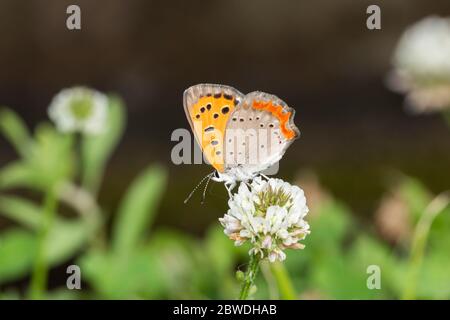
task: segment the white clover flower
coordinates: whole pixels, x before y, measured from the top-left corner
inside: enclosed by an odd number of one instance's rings
[[[83,87],[73,87],[75,88],[64,89],[57,94],[53,99],[48,109],[48,114],[59,130],[63,132],[80,132],[94,135],[102,133],[106,126],[108,110],[108,99],[106,95],[95,90]]]
[[[413,77],[431,77],[442,78],[450,80],[450,18],[444,18],[433,16],[422,20],[407,29],[402,36],[396,49],[394,56],[394,65],[401,70]]]
[[[261,258],[266,258],[272,262],[277,260],[282,261],[287,257],[284,252],[285,248],[302,249],[305,245],[298,243],[310,233],[308,224],[304,219],[308,210],[303,190],[280,179],[271,179],[267,181],[258,177],[253,180],[249,187],[245,183],[241,183],[238,191],[229,201],[229,211],[219,220],[225,229],[225,234],[231,239],[235,241],[235,245],[239,246],[248,241],[253,245],[248,254],[259,254]]]
[[[390,87],[394,90],[407,93],[407,101],[414,111],[419,112],[441,110],[450,106],[450,18],[443,18],[435,16],[431,16],[423,19],[407,29],[402,36],[395,50],[393,60],[394,70],[389,80]]]

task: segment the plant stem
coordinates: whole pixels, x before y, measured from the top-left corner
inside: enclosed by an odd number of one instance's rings
[[[276,281],[281,300],[293,300],[297,299],[297,296],[289,275],[283,263],[279,262],[275,262],[270,264],[271,271]]]
[[[260,268],[263,276],[267,285],[269,294],[269,300],[278,300],[280,299],[279,295],[279,291],[277,282],[271,269],[270,262],[266,261],[260,263]]]
[[[42,299],[44,293],[47,285],[48,271],[47,248],[48,235],[51,229],[55,215],[56,205],[57,207],[57,198],[54,186],[50,187],[45,196],[43,207],[43,212],[40,229],[38,234],[37,245],[37,249],[31,281],[30,290],[29,294],[31,299]]]
[[[247,271],[246,271],[244,279],[239,298],[241,300],[247,300],[252,286],[254,282],[259,269],[259,264],[260,260],[259,256],[251,254],[249,264]]]
[[[419,275],[427,242],[430,229],[434,220],[450,203],[450,198],[447,192],[444,192],[433,199],[427,207],[418,222],[414,231],[409,262],[409,271],[407,275],[407,279],[402,298],[405,300],[412,300],[416,298],[416,292],[417,282]]]

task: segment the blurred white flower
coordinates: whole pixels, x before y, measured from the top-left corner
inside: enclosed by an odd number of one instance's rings
[[[63,132],[80,132],[94,135],[102,133],[106,126],[108,110],[108,100],[107,96],[95,90],[83,87],[73,87],[75,88],[64,89],[57,94],[53,99],[48,109],[48,114],[59,130]]]
[[[407,94],[407,101],[409,106],[416,112],[438,111],[450,106],[450,18],[443,18],[435,16],[431,16],[423,19],[407,29],[402,36],[395,50],[393,58],[393,64],[395,68],[390,77],[389,81],[389,85],[393,90],[400,91]]]
[[[229,211],[219,220],[225,229],[225,233],[238,246],[248,241],[253,245],[248,254],[259,254],[261,258],[266,258],[272,262],[277,260],[282,261],[287,257],[284,252],[285,248],[302,249],[305,245],[298,243],[310,233],[308,224],[304,219],[308,210],[303,190],[279,179],[262,180],[259,176],[248,187],[246,183],[241,183],[238,191],[229,201]]]

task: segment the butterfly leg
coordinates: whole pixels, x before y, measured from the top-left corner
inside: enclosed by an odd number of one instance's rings
[[[232,194],[231,192],[234,188],[236,186],[236,182],[232,182],[230,183],[226,183],[224,184],[226,189],[227,189],[228,194],[230,198],[232,198]]]
[[[231,197],[232,199],[232,196],[229,186],[226,184],[224,184],[225,187],[228,193],[230,199]]]
[[[266,175],[261,173],[260,173],[260,175],[268,181],[271,179]]]

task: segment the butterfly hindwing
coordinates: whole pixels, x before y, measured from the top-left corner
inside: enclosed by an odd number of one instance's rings
[[[225,135],[225,170],[238,166],[247,172],[256,173],[264,170],[279,161],[288,147],[300,134],[293,121],[295,110],[291,108],[284,102],[276,96],[261,92],[253,92],[246,95],[242,101],[236,107],[230,118]]]
[[[244,95],[237,90],[228,86],[212,84],[200,84],[188,88],[184,93],[184,108],[193,132],[197,141],[201,147],[203,153],[208,161],[214,168],[220,172],[224,172],[224,138],[225,132],[230,115],[233,113],[236,107],[242,100]]]

